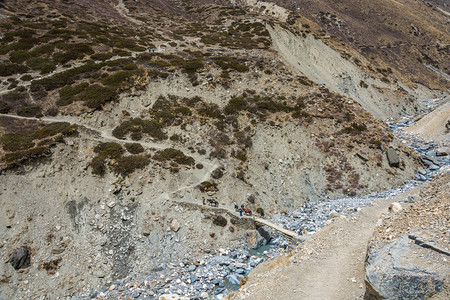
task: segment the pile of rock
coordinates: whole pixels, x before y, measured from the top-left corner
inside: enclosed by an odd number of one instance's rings
[[[249,271],[265,260],[278,256],[281,244],[286,243],[281,237],[272,240],[273,246],[262,253],[262,257],[255,256],[250,254],[251,249],[247,247],[235,250],[221,249],[214,251],[200,259],[162,265],[146,276],[131,275],[121,281],[112,283],[109,287],[105,287],[103,291],[91,291],[88,295],[79,297],[78,299],[89,299],[93,297],[108,298],[130,298],[159,299],[205,299],[213,296],[218,299],[224,298],[229,291],[238,288],[241,279],[249,273]]]

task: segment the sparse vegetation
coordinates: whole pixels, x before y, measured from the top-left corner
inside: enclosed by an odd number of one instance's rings
[[[144,152],[145,149],[144,148],[141,144],[137,143],[126,143],[125,146],[126,150],[131,153],[134,154],[138,154]]]
[[[195,161],[191,156],[186,156],[182,151],[172,148],[166,148],[165,150],[159,151],[155,154],[153,158],[158,161],[164,162],[168,161],[172,161],[178,163],[176,164],[191,166],[189,165],[194,165]]]
[[[145,155],[133,155],[129,156],[119,157],[113,167],[114,172],[123,176],[127,176],[133,172],[137,169],[141,169],[148,165],[149,161],[149,156]]]
[[[152,120],[146,120],[135,118],[124,122],[113,130],[113,135],[118,138],[123,139],[129,132],[135,133],[137,132],[142,134],[143,133],[147,134],[156,139],[159,140],[167,139],[167,135],[162,130],[161,124],[156,121]]]
[[[124,151],[124,150],[120,144],[113,142],[109,142],[105,143],[102,143],[98,145],[94,148],[94,152],[98,154],[99,157],[108,158],[117,158],[121,157]]]
[[[226,218],[220,215],[216,216],[215,216],[213,220],[213,224],[217,226],[224,227],[226,226],[228,222]]]

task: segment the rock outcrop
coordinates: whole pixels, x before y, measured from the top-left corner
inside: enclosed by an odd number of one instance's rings
[[[418,201],[412,203],[408,208],[407,203],[402,210],[381,219],[369,244],[365,267],[365,278],[366,288],[365,299],[430,299],[450,299],[449,289],[450,267],[449,259],[450,255],[448,232],[448,211],[450,196],[448,185],[450,174],[446,173],[435,181],[425,185]]]
[[[386,153],[389,164],[392,167],[399,167],[400,165],[400,160],[398,155],[394,149],[390,147],[387,151]]]
[[[444,254],[430,253],[435,251],[420,246],[412,242],[408,235],[403,236],[373,252],[369,257],[367,262],[365,279],[366,283],[366,290],[365,299],[426,299],[443,290],[444,282],[449,274],[448,265],[433,262],[435,257]]]

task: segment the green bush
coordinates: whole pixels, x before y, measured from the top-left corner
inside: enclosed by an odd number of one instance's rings
[[[26,60],[32,56],[26,51],[20,50],[18,51],[12,52],[9,57],[9,60],[14,63],[21,63],[25,61]]]
[[[97,64],[89,62],[81,66],[59,73],[53,75],[49,77],[38,80],[32,80],[30,90],[34,91],[42,89],[42,88],[48,91],[67,86],[72,84],[78,79],[82,77],[86,77],[87,74],[97,71],[104,65],[100,64]]]
[[[98,145],[94,148],[94,152],[99,154],[98,155],[99,157],[106,158],[111,158],[113,159],[121,157],[124,151],[124,150],[120,144],[113,142],[108,142],[106,143],[102,143]]]
[[[77,95],[84,91],[89,85],[89,84],[85,82],[74,86],[66,86],[62,88],[58,91],[59,93],[60,98],[56,103],[57,105],[62,106],[68,105],[72,103],[75,99],[75,95]]]
[[[113,130],[113,135],[117,138],[123,139],[127,134],[131,132],[135,133],[136,132],[145,133],[158,140],[167,139],[167,135],[162,130],[161,124],[153,120],[145,120],[137,118],[132,119],[124,122]]]
[[[20,78],[22,81],[30,81],[34,78],[30,75],[28,74],[24,75]]]
[[[105,87],[95,84],[94,84],[87,87],[82,94],[81,100],[84,101],[86,106],[90,108],[98,109],[102,107],[107,101],[111,101],[115,99],[117,95],[115,89],[109,87]]]
[[[133,74],[129,71],[119,71],[103,79],[102,80],[101,82],[105,85],[107,85],[115,88],[119,88],[124,82],[128,81],[129,77]]]
[[[27,59],[26,65],[32,69],[41,71],[42,74],[50,73],[56,69],[56,64],[52,61],[51,60],[39,57],[35,57],[28,60]]]
[[[100,156],[97,156],[93,158],[90,164],[92,171],[93,174],[102,176],[105,174],[106,170],[105,164],[105,160],[104,158]]]
[[[247,108],[247,104],[244,98],[242,97],[232,97],[228,103],[225,107],[224,112],[227,114],[233,114],[239,111],[243,110]]]
[[[247,152],[244,150],[239,150],[235,152],[234,152],[232,156],[244,162],[247,160]]]
[[[218,119],[223,117],[223,116],[220,109],[218,105],[214,103],[202,103],[202,105],[198,108],[197,112],[200,113],[198,114],[205,117]]]
[[[16,74],[20,74],[25,73],[28,71],[28,67],[24,66],[25,65],[14,64],[4,63],[0,63],[0,76],[10,76]]]
[[[213,191],[218,191],[217,184],[213,182],[208,181],[204,181],[198,185],[198,187],[202,192]]]
[[[256,211],[260,216],[264,217],[265,214],[263,208],[259,207],[256,209]]]
[[[117,164],[113,165],[113,168],[116,173],[121,175],[126,176],[131,173],[137,169],[141,169],[148,165],[149,161],[149,157],[146,155],[130,155],[132,156],[121,157],[117,159]]]
[[[76,131],[76,125],[71,125],[70,123],[64,122],[56,122],[54,123],[50,123],[46,125],[45,126],[35,130],[32,135],[34,139],[40,139],[59,134],[66,136],[72,135],[77,132]]]
[[[11,153],[6,153],[4,157],[4,160],[10,164],[15,164],[21,161],[24,161],[30,159],[49,155],[51,154],[49,146],[39,146],[41,147],[36,147],[29,149],[21,151],[19,151]]]
[[[93,54],[94,52],[90,46],[86,44],[63,44],[62,48],[68,50],[65,52],[60,52],[54,53],[52,57],[55,61],[59,63],[64,64],[70,61],[75,60],[82,58],[87,55]]]
[[[28,149],[33,147],[35,145],[33,141],[33,139],[29,134],[25,133],[9,133],[11,134],[6,134],[1,137],[0,140],[2,144],[5,151],[11,151],[11,152]]]
[[[191,61],[187,61],[183,64],[183,68],[185,72],[189,74],[193,74],[197,72],[197,70],[198,70],[204,67],[204,63],[200,61],[196,60],[189,60]]]
[[[153,158],[156,160],[161,161],[173,161],[179,164],[184,165],[193,165],[195,162],[194,158],[185,155],[182,151],[172,148],[166,148],[165,150],[159,151],[155,154]]]
[[[228,224],[226,223],[228,223],[226,218],[220,215],[216,216],[213,220],[213,224],[217,226],[224,227]]]
[[[238,72],[246,72],[250,69],[248,67],[241,62],[243,61],[232,57],[228,57],[222,56],[224,57],[217,57],[212,60],[225,71],[230,70],[234,70]]]
[[[144,152],[145,149],[144,148],[141,144],[137,143],[126,143],[125,146],[126,150],[131,153],[134,154],[138,154]]]
[[[104,61],[109,59],[114,56],[114,54],[110,52],[106,53],[96,53],[90,56],[91,59],[95,60]]]
[[[20,107],[18,111],[17,110],[17,115],[25,117],[34,117],[40,114],[41,112],[41,107],[37,105],[26,105],[21,107]]]
[[[54,44],[44,44],[46,45],[39,46],[35,48],[29,52],[32,57],[38,57],[44,55],[50,56],[53,53],[55,46]]]
[[[7,114],[10,110],[11,109],[9,105],[5,102],[4,101],[0,101],[0,113],[5,114]]]

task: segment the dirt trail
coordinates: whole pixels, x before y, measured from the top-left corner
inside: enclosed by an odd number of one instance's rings
[[[170,198],[170,194],[173,194],[183,190],[195,187],[200,184],[200,183],[209,179],[213,171],[219,166],[216,161],[212,161],[200,155],[193,153],[188,149],[163,142],[144,142],[125,139],[118,139],[112,135],[112,129],[99,129],[88,126],[77,119],[69,116],[51,117],[36,118],[34,117],[27,117],[5,114],[0,114],[0,117],[6,117],[18,119],[31,120],[47,122],[65,122],[82,127],[90,131],[96,132],[99,137],[88,136],[90,139],[101,142],[109,141],[110,142],[116,142],[121,144],[130,143],[138,143],[148,149],[157,149],[161,150],[172,147],[176,148],[184,153],[193,157],[197,163],[201,163],[204,167],[204,174],[198,181],[191,184],[182,185],[177,189],[167,193],[166,198]]]
[[[260,265],[251,272],[247,282],[240,290],[230,294],[229,299],[358,299],[362,299],[364,294],[364,266],[367,244],[381,215],[388,212],[388,207],[392,202],[404,199],[410,195],[416,195],[421,187],[417,187],[390,199],[378,199],[372,206],[364,208],[355,215],[335,218],[332,223],[322,229],[299,247],[296,253],[286,256],[281,256],[275,261]]]
[[[118,13],[126,19],[131,22],[138,25],[144,25],[144,22],[141,21],[133,18],[128,15],[129,12],[124,3],[123,0],[119,0],[117,5],[114,6]]]

